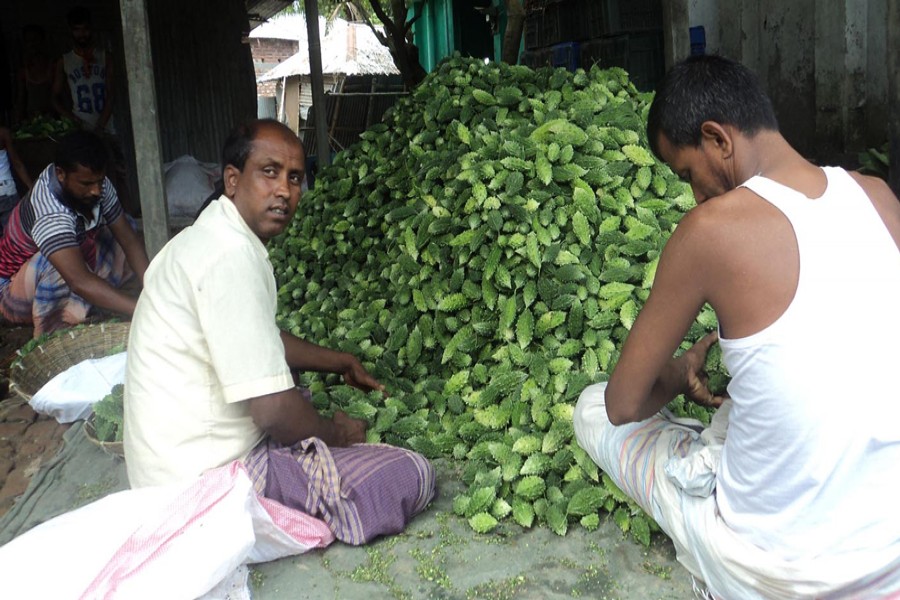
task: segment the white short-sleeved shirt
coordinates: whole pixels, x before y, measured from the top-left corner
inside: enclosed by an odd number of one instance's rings
[[[204,471],[241,458],[263,438],[263,432],[252,422],[247,399],[290,389],[293,384],[275,317],[277,299],[272,267],[265,247],[245,223],[231,200],[223,196],[205,209],[195,223],[172,239],[154,259],[145,274],[144,287],[133,317],[129,341],[125,388],[125,456],[130,484],[135,487],[164,484],[196,476]]]

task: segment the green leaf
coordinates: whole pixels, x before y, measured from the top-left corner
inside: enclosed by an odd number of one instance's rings
[[[638,515],[631,519],[630,528],[632,534],[636,540],[646,547],[649,547],[651,539],[650,534],[650,526],[647,518],[642,515]]]
[[[521,526],[525,528],[531,528],[534,522],[535,514],[531,503],[521,498],[515,497],[512,501],[512,511],[513,519]]]
[[[625,508],[620,506],[613,512],[613,519],[617,526],[621,529],[623,533],[628,533],[631,523],[631,518],[628,512]]]
[[[580,523],[587,531],[591,532],[596,531],[600,523],[600,519],[598,513],[594,513],[585,516],[580,519]]]
[[[486,512],[481,512],[469,518],[469,524],[476,533],[483,534],[489,533],[497,527],[498,523],[497,518]]]

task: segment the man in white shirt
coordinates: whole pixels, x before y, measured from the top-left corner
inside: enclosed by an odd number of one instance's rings
[[[304,175],[304,152],[296,135],[277,121],[262,120],[238,127],[226,143],[223,155],[224,195],[205,209],[194,224],[171,240],[150,264],[132,324],[126,377],[124,447],[129,480],[134,488],[194,478],[206,470],[238,460],[246,461],[259,491],[281,500],[285,495],[272,490],[273,481],[266,479],[267,449],[296,451],[297,461],[304,459],[299,444],[312,437],[330,446],[345,447],[365,441],[365,423],[337,411],[331,420],[320,416],[306,395],[294,385],[290,369],[339,373],[348,384],[367,391],[385,389],[354,356],[315,345],[280,330],[275,323],[276,287],[265,244],[289,225],[297,209]],[[416,469],[431,472],[426,460],[407,452]],[[434,483],[416,478],[423,490],[430,501]],[[392,493],[386,489],[377,498]]]

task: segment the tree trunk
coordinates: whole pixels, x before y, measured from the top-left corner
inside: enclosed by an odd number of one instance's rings
[[[525,13],[522,0],[504,0],[507,14],[507,23],[504,35],[501,54],[501,60],[509,64],[518,64],[518,54],[524,27],[525,17]]]
[[[415,45],[402,38],[398,46],[397,40],[391,35],[388,47],[407,89],[412,90],[426,77],[427,73],[419,62],[418,49]]]
[[[421,17],[423,4],[419,5],[416,13],[411,20],[406,21],[406,0],[389,0],[391,8],[392,15],[388,16],[380,0],[370,0],[370,5],[373,11],[384,26],[384,34],[380,31],[367,19],[368,24],[380,42],[388,48],[407,89],[414,89],[427,75],[419,60],[418,49],[412,41],[412,25]],[[354,1],[361,10],[359,0]]]

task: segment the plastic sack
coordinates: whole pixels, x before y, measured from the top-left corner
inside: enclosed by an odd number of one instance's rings
[[[215,184],[220,176],[220,167],[215,163],[203,163],[188,155],[184,155],[173,161],[164,165],[165,187],[169,215],[173,217],[188,217],[193,218],[204,201],[213,193]]]
[[[70,423],[80,419],[87,419],[91,414],[93,404],[99,401],[109,394],[114,385],[124,382],[127,351],[105,357],[85,360],[71,367],[55,376],[33,395],[29,403],[36,413],[52,416],[60,423]]]
[[[324,522],[257,496],[242,463],[238,461],[210,471],[191,483],[143,488],[116,493],[40,525],[0,547],[0,563],[3,567],[0,595],[7,598],[95,599],[99,598],[176,599],[212,598],[225,582],[243,581],[246,586],[246,571],[239,568],[244,564],[272,560],[326,546],[335,539]]]

